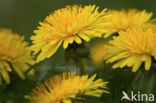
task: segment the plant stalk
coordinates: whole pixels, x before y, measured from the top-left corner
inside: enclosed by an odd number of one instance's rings
[[[85,61],[81,58],[76,58],[75,61],[76,64],[79,69],[80,73],[80,75],[85,75],[86,73],[84,62]]]

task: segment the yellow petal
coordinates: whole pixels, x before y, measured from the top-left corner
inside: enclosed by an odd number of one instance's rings
[[[114,64],[112,68],[115,69],[121,66],[124,61],[124,60],[125,59],[121,60],[117,63],[115,65]]]
[[[48,56],[47,54],[47,58],[51,57],[57,50],[60,46],[62,43],[62,41],[59,41],[56,45],[52,45],[54,46],[48,51],[50,52]]]
[[[71,103],[73,102],[69,99],[65,99],[61,102],[66,103]]]
[[[66,40],[64,40],[63,47],[65,50],[68,46],[69,42]]]
[[[145,70],[149,71],[148,70],[150,69],[151,63],[151,57],[149,56],[147,56],[147,59],[145,61]]]
[[[89,40],[90,42],[90,38],[87,36],[83,34],[79,34],[79,36],[83,39],[88,42]]]
[[[120,54],[115,56],[108,60],[108,62],[113,62],[122,58],[128,57],[130,55],[126,52],[122,52],[124,53],[120,53]]]
[[[132,72],[136,72],[138,70],[142,63],[141,57],[138,57],[135,61],[134,65],[132,69]]]
[[[127,57],[125,60],[124,58],[124,62],[120,65],[120,68],[123,68],[126,64],[128,66],[132,66],[135,61],[136,56],[131,56]]]
[[[7,70],[7,71],[11,72],[12,70],[8,63],[4,62],[4,65]]]
[[[72,36],[67,39],[70,44],[72,44],[74,40],[74,37]]]
[[[12,65],[15,71],[19,76],[20,78],[24,80],[25,78],[25,76],[21,69],[20,65],[17,64],[19,63],[13,63]]]
[[[79,37],[75,36],[74,37],[74,41],[79,44],[83,43],[82,42],[82,41]]]
[[[135,56],[130,56],[127,61],[128,62],[127,65],[128,66],[130,67],[133,66],[137,57],[138,56],[133,55]]]
[[[56,51],[61,44],[63,42],[61,41],[56,40],[46,45],[42,50],[42,51],[37,58],[36,62],[42,61],[43,59],[51,57]]]
[[[71,25],[70,27],[68,24],[67,29],[68,33],[71,33],[72,31]]]
[[[10,79],[8,73],[5,68],[1,68],[1,70],[0,68],[2,76],[6,82],[6,84],[9,84],[10,83]]]

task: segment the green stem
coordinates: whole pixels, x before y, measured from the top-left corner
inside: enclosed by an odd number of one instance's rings
[[[85,67],[84,64],[84,60],[82,58],[78,58],[74,60],[76,61],[75,62],[77,66],[78,66],[80,71],[80,75],[85,75],[86,73]]]

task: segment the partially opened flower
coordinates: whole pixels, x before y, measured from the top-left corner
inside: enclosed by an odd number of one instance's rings
[[[19,35],[11,32],[11,30],[5,29],[0,29],[0,85],[2,82],[2,77],[8,85],[9,82],[10,84],[9,72],[15,71],[22,79],[26,79],[25,78],[23,71],[24,72],[30,68],[28,67],[34,63],[33,58],[31,55],[31,51],[29,47],[27,45],[29,44],[26,42],[24,42],[24,37],[22,37]]]
[[[108,13],[112,15],[110,19],[110,21],[111,23],[105,27],[109,30],[109,34],[108,32],[104,37],[107,37],[114,34],[114,33],[118,33],[118,32],[123,30],[123,31],[127,29],[132,27],[136,27],[144,25],[144,24],[149,22],[153,14],[152,12],[146,12],[146,10],[144,10],[140,11],[135,9],[131,9],[127,10],[123,9],[121,11],[115,10],[109,10]]]
[[[49,78],[45,83],[40,86],[39,86],[35,89],[33,89],[31,94],[26,96],[24,96],[30,100],[30,103],[72,103],[72,100],[76,99],[77,96],[85,95],[96,96],[94,97],[99,97],[104,93],[110,93],[105,89],[107,89],[106,84],[107,86],[107,82],[103,82],[103,80],[102,79],[98,79],[94,81],[96,75],[92,76],[93,77],[88,78],[88,75],[80,76],[76,76],[75,72],[71,72],[67,73],[64,73],[60,75],[57,75],[52,78]]]
[[[145,70],[149,70],[151,66],[152,60],[151,62],[151,57],[154,57],[156,60],[156,32],[154,27],[150,25],[146,26],[136,27],[129,29],[128,29],[125,31],[123,31],[119,32],[119,36],[118,37],[114,37],[114,40],[110,41],[108,47],[107,45],[108,51],[107,58],[108,62],[116,62],[116,64],[112,67],[115,68],[119,68],[117,67],[123,68],[124,66],[128,66],[133,67],[132,70],[134,72],[136,72],[144,61],[145,65]]]
[[[104,63],[104,57],[106,56],[107,52],[107,48],[104,46],[108,44],[108,42],[102,41],[104,42],[95,43],[95,44],[91,46],[91,57],[93,61],[93,62],[96,66],[100,65]]]
[[[32,46],[34,53],[35,54],[39,53],[39,55],[37,58],[37,62],[42,61],[43,59],[51,57],[57,50],[63,42],[63,47],[64,49],[68,48],[68,45],[74,43],[81,44],[83,40],[84,41],[88,42],[92,37],[100,37],[102,34],[107,32],[107,30],[103,29],[103,26],[108,23],[108,21],[109,15],[108,15],[105,13],[106,9],[100,12],[98,11],[99,7],[94,6],[96,5],[90,6],[92,5],[88,6],[81,7],[83,6],[79,6],[73,5],[75,6],[68,6],[65,8],[64,8],[57,10],[53,13],[46,17],[44,21],[39,23],[41,24],[40,25],[37,30],[34,31],[35,35],[31,37],[31,40],[33,40],[33,46]]]

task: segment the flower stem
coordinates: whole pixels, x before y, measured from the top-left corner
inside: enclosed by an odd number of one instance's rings
[[[80,75],[85,75],[86,73],[86,72],[84,64],[84,60],[81,58],[77,58],[76,57],[75,62],[80,71]]]

